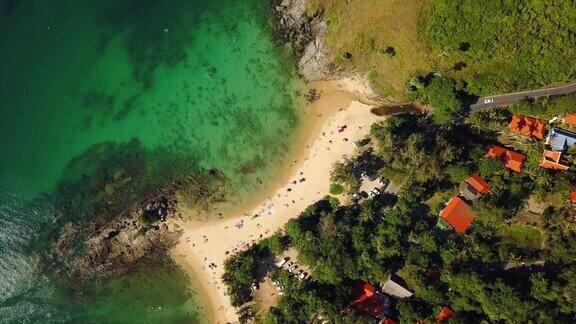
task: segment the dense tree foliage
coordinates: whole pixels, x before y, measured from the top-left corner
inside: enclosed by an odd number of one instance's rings
[[[225,272],[222,278],[227,288],[227,292],[230,298],[232,305],[237,307],[242,305],[251,299],[251,286],[257,279],[257,271],[262,261],[270,252],[265,244],[260,244],[258,245],[254,245],[247,250],[232,256],[225,261]]]
[[[547,208],[536,222],[523,221],[518,216],[530,196],[560,193],[566,198],[569,187],[576,182],[572,172],[549,172],[537,167],[537,163],[529,163],[523,173],[512,172],[502,167],[500,162],[484,158],[487,144],[496,142],[497,125],[507,125],[506,115],[495,112],[485,112],[483,116],[468,118],[465,123],[440,127],[425,117],[404,116],[391,118],[372,127],[372,136],[378,161],[377,170],[383,175],[393,175],[403,184],[394,207],[380,196],[341,207],[334,198],[327,197],[311,206],[297,218],[289,221],[285,227],[291,246],[298,251],[298,263],[308,265],[315,280],[303,282],[281,271],[272,274],[287,288],[279,303],[267,314],[266,323],[292,323],[305,321],[318,314],[339,321],[347,314],[341,311],[355,298],[354,289],[360,281],[383,284],[393,272],[400,274],[414,293],[413,297],[397,301],[395,307],[401,320],[406,322],[433,321],[441,306],[448,305],[455,311],[454,322],[504,321],[513,322],[570,322],[576,314],[576,212],[565,198]],[[491,184],[491,193],[473,202],[472,207],[477,218],[465,234],[437,227],[437,211],[430,205],[439,197],[442,202],[457,192],[458,185],[472,173],[478,173]],[[539,159],[541,148],[534,142],[523,143],[529,159]],[[476,125],[491,114],[499,116],[498,122],[487,128]]]
[[[576,110],[576,95],[570,95],[554,98],[545,98],[534,101],[523,101],[511,105],[507,108],[511,113],[520,114],[541,118],[545,120],[549,120],[556,116],[562,117],[569,113],[574,113]]]
[[[434,77],[424,89],[423,91],[425,98],[434,110],[433,119],[439,124],[446,124],[451,122],[457,115],[462,108],[462,104],[457,94],[454,81],[444,77]]]
[[[576,14],[573,0],[544,1],[540,0],[516,1],[486,0],[482,1],[468,0],[434,0],[425,24],[425,34],[435,45],[440,47],[446,55],[456,53],[468,65],[460,76],[467,84],[468,92],[481,95],[506,91],[533,88],[557,82],[567,81],[576,75],[576,67],[573,63],[576,59]]]

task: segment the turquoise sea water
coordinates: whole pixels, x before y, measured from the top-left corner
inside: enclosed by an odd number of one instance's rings
[[[48,243],[42,231],[59,220],[58,189],[63,182],[81,183],[90,170],[122,165],[127,160],[136,160],[155,176],[153,183],[161,183],[163,175],[181,174],[201,168],[215,168],[224,172],[241,195],[254,189],[256,179],[270,179],[290,146],[298,120],[296,91],[298,84],[289,56],[273,43],[268,26],[269,3],[265,1],[241,0],[84,0],[0,0],[0,269],[0,322],[189,322],[199,319],[195,296],[184,276],[167,261],[143,264],[130,274],[106,283],[98,283],[79,292],[56,283],[41,270],[38,253]]]

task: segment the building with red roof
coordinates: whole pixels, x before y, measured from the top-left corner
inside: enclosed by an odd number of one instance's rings
[[[447,307],[443,307],[437,316],[437,323],[442,323],[446,320],[452,317],[454,313],[453,312],[451,308]]]
[[[476,174],[473,174],[460,185],[459,191],[459,195],[469,201],[472,201],[481,197],[481,196],[490,192],[490,185],[486,181]]]
[[[390,318],[385,316],[379,323],[380,324],[395,324],[398,323],[394,320]]]
[[[576,125],[576,114],[568,114],[563,118],[563,122],[566,124],[571,125]]]
[[[513,115],[512,120],[510,124],[510,130],[515,133],[540,139],[544,139],[546,135],[546,121],[522,115]]]
[[[438,215],[449,224],[453,228],[460,233],[464,233],[470,226],[476,217],[472,211],[470,207],[463,199],[458,196],[453,196],[448,202],[443,210]]]
[[[576,203],[576,188],[573,188],[569,195],[570,200],[574,203]]]
[[[355,307],[359,311],[365,315],[368,315],[374,318],[381,320],[385,319],[389,313],[392,306],[391,305],[392,302],[390,298],[377,290],[375,286],[369,283],[365,282],[361,286],[362,291],[356,299],[349,307]]]
[[[482,194],[486,194],[491,191],[490,190],[490,185],[483,179],[478,175],[477,174],[473,174],[466,180],[466,184],[467,183],[471,186],[477,191]]]
[[[544,150],[543,157],[542,162],[541,160],[540,166],[547,169],[556,170],[568,170],[570,166],[569,163],[562,158],[562,152],[560,151]]]
[[[488,149],[486,157],[492,159],[498,159],[502,161],[503,166],[511,170],[518,172],[522,172],[526,158],[526,156],[520,153],[509,150],[500,146],[495,145],[491,145]]]

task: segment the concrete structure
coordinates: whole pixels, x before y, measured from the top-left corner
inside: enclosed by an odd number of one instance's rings
[[[568,170],[570,166],[569,163],[562,158],[562,151],[558,151],[544,150],[543,157],[542,162],[541,160],[540,166],[547,169],[556,170]]]
[[[550,146],[552,150],[557,151],[563,151],[569,147],[576,145],[576,133],[574,132],[555,127],[551,128],[546,139],[546,144]]]
[[[391,276],[389,280],[385,282],[382,286],[382,291],[392,296],[399,298],[406,298],[410,297],[414,294],[406,288],[407,286],[404,280],[400,276],[395,273]]]

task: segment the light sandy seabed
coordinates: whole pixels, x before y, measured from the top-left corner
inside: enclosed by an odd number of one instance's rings
[[[372,106],[359,102],[370,102],[365,96],[370,93],[362,84],[354,80],[348,79],[339,81],[311,83],[310,87],[320,90],[322,98],[307,107],[308,120],[302,132],[303,139],[299,141],[276,183],[270,185],[266,193],[253,198],[222,219],[217,216],[211,217],[212,221],[201,222],[193,221],[175,223],[184,230],[181,242],[170,252],[173,259],[185,269],[194,283],[198,285],[208,303],[208,320],[215,323],[238,322],[236,311],[225,294],[226,290],[221,278],[224,268],[223,263],[228,256],[242,250],[260,238],[272,235],[290,219],[296,217],[310,205],[328,194],[331,165],[347,156],[351,158],[355,149],[354,142],[363,138],[368,134],[373,123],[384,118],[370,113]],[[180,210],[185,219],[195,219],[190,210]],[[338,128],[344,125],[348,127],[342,132],[338,132]],[[241,229],[234,225],[243,222]],[[216,264],[216,268],[208,266],[212,263]],[[298,181],[304,177],[303,183]]]

